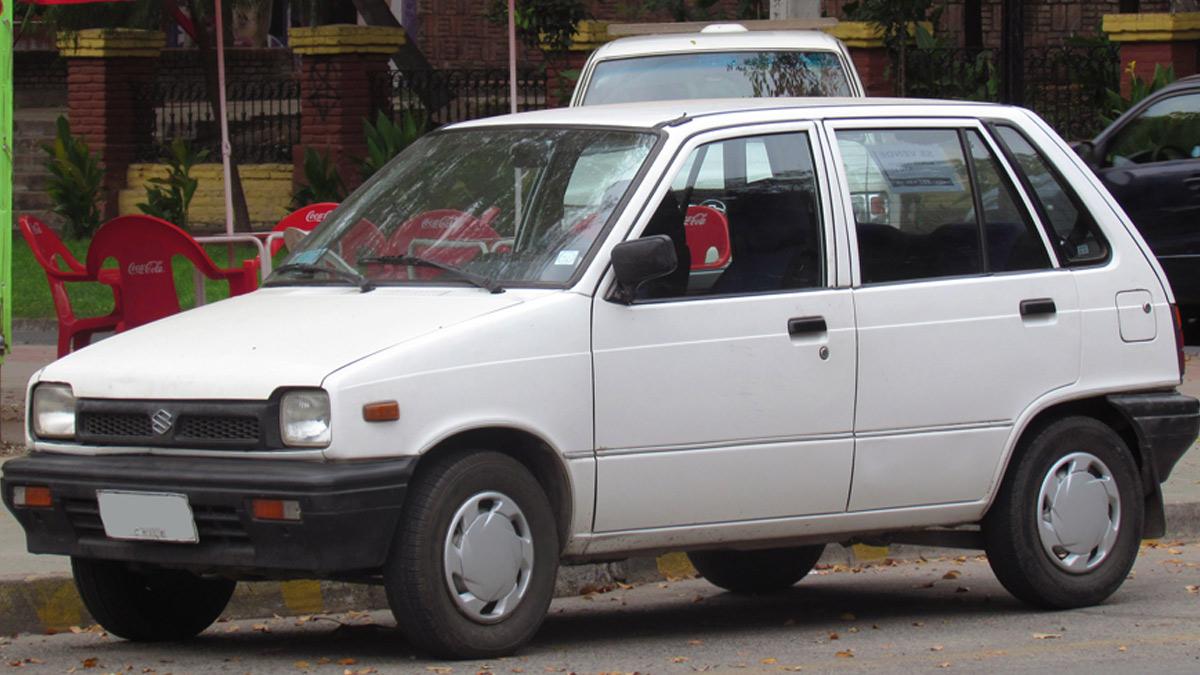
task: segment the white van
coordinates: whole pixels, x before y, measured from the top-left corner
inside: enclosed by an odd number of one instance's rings
[[[844,42],[816,30],[778,30],[750,31],[740,24],[713,24],[696,33],[652,35],[619,38],[598,48],[589,58],[581,72],[570,105],[574,106],[652,101],[717,98],[818,96],[843,97],[864,97],[862,84]]]
[[[425,136],[351,195],[258,290],[119,334],[48,365],[29,381],[28,455],[4,463],[3,498],[26,530],[30,552],[71,556],[78,588],[92,615],[112,634],[135,640],[179,639],[199,633],[220,615],[238,580],[320,578],[383,583],[401,631],[417,647],[442,656],[485,658],[512,652],[533,637],[547,612],[559,563],[684,549],[707,580],[737,593],[787,589],[807,574],[828,542],[902,542],[981,548],[1006,589],[1035,606],[1060,609],[1098,604],[1122,585],[1143,538],[1165,532],[1161,484],[1198,434],[1198,401],[1175,392],[1184,371],[1177,312],[1161,270],[1129,220],[1080,159],[1032,112],[996,105],[904,100],[757,99],[567,108],[456,124]],[[852,198],[846,169],[866,157],[892,193],[885,218],[865,217]]]

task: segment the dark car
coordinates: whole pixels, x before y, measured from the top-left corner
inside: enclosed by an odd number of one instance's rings
[[[1134,106],[1092,140],[1075,146],[1134,222],[1157,257],[1171,284],[1178,304],[1195,328],[1200,312],[1200,154],[1200,76],[1191,76],[1177,81],[1152,94]]]

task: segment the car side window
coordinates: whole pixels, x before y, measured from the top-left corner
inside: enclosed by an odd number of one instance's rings
[[[861,282],[874,283],[979,274],[984,271],[979,227],[975,217],[975,197],[958,129],[855,129],[836,132],[855,215]]]
[[[972,160],[972,164],[982,206],[984,239],[988,272],[999,272],[1047,269],[1052,267],[1048,253],[1032,219],[1018,198],[1015,188],[978,131],[970,130],[965,133]]]
[[[674,274],[642,285],[638,298],[652,299],[773,292],[823,286],[826,280],[823,267],[824,246],[814,162],[809,136],[805,131],[734,139],[707,144],[694,150],[672,182],[672,187],[654,213],[642,236],[665,234],[673,239],[679,264]]]
[[[1105,166],[1115,166],[1200,158],[1200,93],[1172,96],[1153,103],[1123,127],[1109,143],[1105,153]]]
[[[1041,152],[1015,127],[1005,124],[996,124],[991,127],[1034,203],[1042,222],[1050,227],[1049,234],[1058,254],[1060,263],[1066,266],[1092,264],[1108,259],[1108,246],[1095,221],[1074,192]]]

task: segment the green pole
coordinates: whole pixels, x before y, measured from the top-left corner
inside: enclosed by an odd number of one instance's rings
[[[13,31],[13,0],[0,0],[0,335],[3,339],[3,348],[0,352],[0,364],[12,345],[12,273],[11,266],[12,244],[12,208],[13,128],[13,74],[12,67]]]

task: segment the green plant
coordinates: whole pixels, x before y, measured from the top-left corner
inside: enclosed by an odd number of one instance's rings
[[[1154,72],[1149,81],[1144,80],[1135,73],[1136,62],[1131,60],[1126,69],[1131,81],[1130,94],[1128,98],[1123,97],[1120,92],[1109,89],[1105,90],[1104,114],[1100,115],[1105,125],[1111,124],[1114,120],[1130,108],[1148,96],[1176,80],[1176,75],[1172,64],[1165,67],[1161,64],[1156,64]]]
[[[908,95],[907,79],[907,57],[910,40],[910,24],[928,21],[936,24],[940,18],[943,7],[934,7],[934,0],[859,0],[843,5],[843,12],[848,19],[867,22],[877,27],[881,34],[883,42],[893,56],[895,66],[894,71],[897,75],[897,93],[902,96]]]
[[[917,24],[913,30],[914,43],[906,62],[906,77],[907,95],[917,97],[951,98],[984,101],[997,101],[999,94],[999,74],[990,51],[982,50],[975,54],[973,58],[958,59],[959,50],[944,39],[934,35],[923,25]]]
[[[293,196],[293,206],[297,208],[309,204],[319,202],[341,202],[344,198],[347,191],[335,164],[327,153],[319,153],[311,148],[304,148],[304,171],[305,183]]]
[[[207,149],[194,150],[189,142],[181,138],[176,138],[166,148],[169,171],[166,177],[156,177],[148,180],[147,191],[147,202],[137,204],[138,208],[144,213],[158,217],[187,230],[189,207],[198,185],[198,180],[191,177],[190,172],[193,166],[207,158],[209,154]]]
[[[56,135],[54,143],[41,146],[48,156],[45,166],[51,175],[47,184],[47,192],[54,205],[52,210],[64,218],[64,234],[69,237],[86,237],[100,224],[100,212],[98,206],[101,196],[101,187],[103,176],[98,155],[91,152],[83,137],[72,135],[68,120],[63,116],[59,116],[56,125]]]
[[[560,51],[568,47],[578,27],[579,22],[587,18],[586,8],[583,0],[516,0],[514,22],[518,38],[529,47],[545,46],[554,51]],[[488,19],[494,23],[507,24],[507,0],[492,0],[487,12]]]
[[[423,111],[406,110],[402,113],[399,123],[394,122],[381,111],[378,112],[375,124],[371,124],[368,120],[363,120],[368,152],[367,158],[360,162],[360,168],[364,181],[380,169],[394,157],[428,131],[428,117]]]

